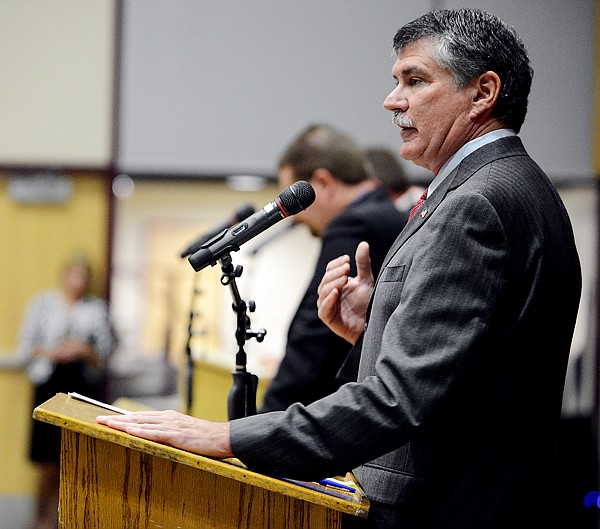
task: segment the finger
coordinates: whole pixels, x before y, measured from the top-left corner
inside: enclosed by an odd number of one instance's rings
[[[327,264],[326,271],[332,270],[344,264],[345,263],[349,263],[350,259],[351,258],[347,255],[342,255],[332,260]]]
[[[336,266],[330,266],[334,261],[330,262],[324,274],[318,287],[317,292],[320,295],[327,295],[332,288],[341,288],[347,280],[348,275],[350,271],[350,265],[349,258],[341,261]]]
[[[135,425],[129,425],[123,430],[128,434],[137,437],[143,438],[152,441],[169,444],[168,438],[163,431]]]
[[[325,272],[321,281],[321,284],[324,284],[337,278],[341,276],[349,274],[350,264],[350,259],[348,255],[344,255],[332,260],[327,264]]]
[[[318,315],[321,320],[326,323],[333,321],[337,312],[337,304],[339,297],[339,289],[333,289],[327,296],[323,297],[319,297],[317,304],[318,310]]]
[[[161,410],[159,411],[151,410],[141,411],[129,413],[127,417],[131,420],[138,422],[158,423],[165,420],[170,421],[178,419],[183,419],[188,416],[172,410]]]
[[[120,429],[129,424],[158,424],[162,422],[158,414],[163,412],[138,412],[122,415],[114,415],[100,416],[96,417],[96,421],[101,424]]]
[[[157,442],[176,446],[175,439],[182,434],[178,431],[163,425],[158,425],[158,426],[146,424],[142,424],[140,425],[128,425],[123,431],[127,434]]]
[[[131,424],[137,424],[136,422],[132,422],[129,415],[110,415],[106,416],[100,416],[96,417],[96,422],[103,425],[122,430],[122,429]]]
[[[371,263],[369,251],[369,246],[367,242],[363,241],[358,245],[355,256],[357,271],[357,277],[361,280],[373,281],[373,275],[371,267]]]
[[[348,275],[344,275],[336,279],[320,285],[318,289],[317,307],[327,299],[328,299],[332,292],[335,291],[340,292],[345,286],[348,282]]]
[[[148,440],[171,445],[174,445],[173,438],[177,433],[163,424],[137,423],[132,423],[108,417],[106,425],[112,428],[123,432],[130,435]]]

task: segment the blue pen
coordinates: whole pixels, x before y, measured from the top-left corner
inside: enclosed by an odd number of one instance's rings
[[[326,486],[330,486],[332,487],[341,489],[346,490],[350,492],[354,492],[357,490],[356,489],[339,481],[332,478],[326,478],[328,479],[323,479],[319,481],[319,484]]]

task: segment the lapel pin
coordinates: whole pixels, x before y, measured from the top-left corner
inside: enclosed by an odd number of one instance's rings
[[[425,209],[420,212],[420,217],[423,219],[427,215],[428,211],[429,210]]]

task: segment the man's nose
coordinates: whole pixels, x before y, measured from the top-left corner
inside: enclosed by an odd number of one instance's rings
[[[400,92],[400,90],[397,86],[385,99],[383,105],[386,109],[394,112],[397,111],[406,111],[408,107],[408,102],[406,98]]]

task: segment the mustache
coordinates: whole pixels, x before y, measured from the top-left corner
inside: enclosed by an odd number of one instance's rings
[[[395,112],[392,119],[393,124],[399,127],[414,127],[414,124],[412,120],[403,113],[399,112]]]

